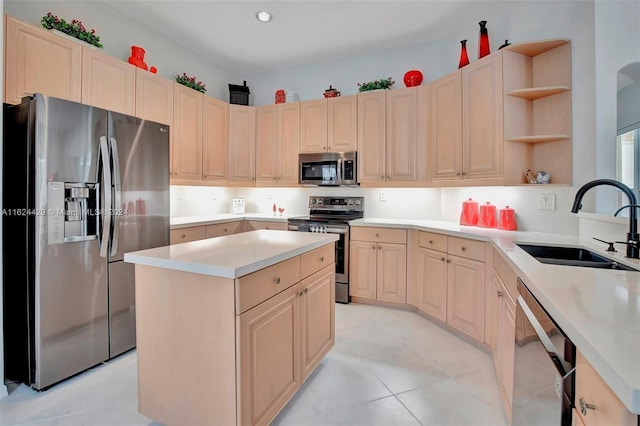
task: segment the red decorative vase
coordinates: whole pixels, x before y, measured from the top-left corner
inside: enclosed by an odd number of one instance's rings
[[[487,21],[479,21],[480,28],[479,39],[479,48],[478,59],[482,58],[490,53],[490,48],[489,44],[488,31],[486,28]]]
[[[413,87],[418,86],[422,83],[423,79],[423,74],[418,70],[409,70],[411,71],[407,71],[404,75],[404,82],[407,88],[408,87]]]
[[[275,103],[277,104],[281,103],[285,103],[285,91],[282,89],[280,89],[275,92]]]
[[[469,64],[469,59],[467,53],[466,44],[467,40],[461,40],[461,50],[459,64],[458,68],[460,69],[461,68]]]

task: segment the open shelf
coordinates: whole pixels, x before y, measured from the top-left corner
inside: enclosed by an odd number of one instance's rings
[[[567,86],[563,85],[561,86],[551,86],[531,88],[510,90],[505,95],[510,96],[531,100],[535,100],[539,99],[559,93],[565,92],[571,89]]]
[[[525,55],[526,56],[533,57],[553,49],[569,42],[571,40],[565,39],[554,39],[550,40],[544,40],[532,42],[518,43],[509,45],[504,48],[506,50]]]
[[[553,134],[551,135],[540,135],[524,136],[507,138],[506,140],[511,142],[515,142],[533,144],[544,142],[554,141],[558,140],[567,139],[571,136],[564,134]]]

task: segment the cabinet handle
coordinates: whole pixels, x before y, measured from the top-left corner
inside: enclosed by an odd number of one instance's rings
[[[377,233],[374,235],[377,237],[379,237],[379,234]]]
[[[464,251],[462,252],[466,251],[466,249],[463,245],[463,247],[461,247],[461,251]]]
[[[378,250],[381,250],[383,248],[380,246],[378,246]]]
[[[371,248],[375,250],[377,248],[375,246],[371,246],[373,247]]]
[[[304,293],[307,293],[308,292],[308,288],[305,288],[304,291]]]
[[[443,257],[441,259],[441,261],[445,262],[443,261],[447,260]]]
[[[381,179],[384,180],[384,176],[381,176]]]
[[[466,174],[466,172],[462,172],[462,175],[465,176]]]
[[[584,397],[580,397],[579,402],[580,408],[580,412],[585,416],[588,414],[587,409],[595,410],[597,408],[592,404],[586,403]]]
[[[320,257],[320,261],[323,262],[324,262],[324,257],[322,257],[324,256]]]
[[[450,259],[447,259],[446,261],[447,263],[451,263]]]
[[[429,240],[428,242],[429,244],[433,244],[433,240]]]
[[[497,291],[497,297],[502,297],[503,295],[502,291],[498,290]]]
[[[461,175],[458,171],[458,173],[456,173],[456,176],[460,176]]]
[[[302,297],[303,293],[302,291],[301,291],[296,294],[300,297]]]
[[[280,277],[276,277],[275,279],[275,283],[278,284],[282,283],[281,282],[281,278]]]
[[[223,232],[228,232],[228,229],[226,228],[224,228]]]

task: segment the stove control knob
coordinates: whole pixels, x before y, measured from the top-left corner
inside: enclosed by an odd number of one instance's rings
[[[323,204],[323,200],[324,199],[320,198],[316,201],[318,201],[318,204]]]
[[[316,204],[316,200],[317,201],[314,197],[311,201],[312,204]]]
[[[347,203],[348,205],[352,205],[354,204],[354,200],[352,199],[348,199]]]

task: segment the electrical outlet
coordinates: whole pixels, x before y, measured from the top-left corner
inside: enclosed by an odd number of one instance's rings
[[[218,200],[217,191],[216,189],[212,189],[211,192],[211,200],[215,201]]]
[[[271,193],[267,193],[266,195],[266,199],[269,200],[273,199],[273,197]]]
[[[538,201],[538,209],[541,210],[555,210],[555,194],[539,194]]]
[[[388,201],[387,200],[386,192],[384,191],[380,191],[379,194],[379,201],[384,202]]]
[[[176,200],[183,200],[184,196],[182,189],[177,189],[176,192]]]

